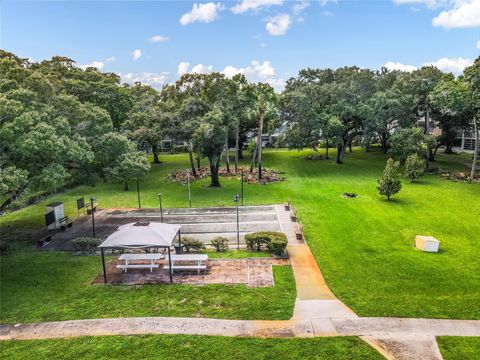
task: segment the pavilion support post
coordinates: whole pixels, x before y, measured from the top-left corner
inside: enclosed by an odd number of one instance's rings
[[[103,272],[104,282],[106,285],[107,281],[107,276],[105,260],[104,249],[102,246],[101,250],[101,254],[102,260]]]
[[[172,270],[171,253],[171,249],[172,248],[168,247],[168,253],[169,269],[170,283],[174,282],[173,281],[172,274]]]
[[[181,246],[182,245],[181,240],[181,230],[178,231],[179,246]]]

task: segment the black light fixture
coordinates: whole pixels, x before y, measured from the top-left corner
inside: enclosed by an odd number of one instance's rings
[[[239,207],[240,196],[239,194],[235,194],[234,197],[234,202],[236,206],[236,216],[237,234],[237,250],[240,250],[240,246],[239,227],[239,212],[238,205]]]

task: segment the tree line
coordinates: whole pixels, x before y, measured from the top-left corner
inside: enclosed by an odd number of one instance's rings
[[[165,85],[160,92],[145,84],[122,84],[118,74],[99,72],[95,67],[81,69],[69,58],[58,56],[36,63],[0,49],[0,188],[2,208],[38,192],[47,192],[78,184],[93,184],[99,180],[122,182],[128,191],[128,180],[142,178],[148,174],[150,167],[147,154],[153,154],[153,163],[160,163],[160,150],[165,139],[186,141],[192,175],[196,176],[202,158],[208,158],[212,186],[220,186],[219,175],[220,160],[225,156],[227,171],[237,172],[239,160],[243,155],[242,149],[249,133],[255,133],[257,138],[250,164],[257,164],[258,178],[262,176],[262,135],[280,124],[287,124],[288,131],[278,144],[294,148],[310,147],[317,149],[337,147],[337,163],[344,163],[346,150],[356,141],[368,148],[378,141],[386,153],[391,146],[395,135],[403,133],[408,140],[420,115],[438,122],[443,131],[439,139],[428,137],[426,128],[412,141],[425,143],[431,161],[441,144],[450,153],[457,130],[472,128],[479,114],[480,64],[479,59],[459,77],[443,73],[433,67],[425,67],[411,73],[385,70],[374,71],[352,67],[329,70],[311,69],[301,70],[298,76],[289,80],[282,94],[277,94],[269,84],[249,82],[242,74],[229,79],[220,73],[185,74],[174,83]],[[233,148],[234,162],[231,166],[228,151]]]

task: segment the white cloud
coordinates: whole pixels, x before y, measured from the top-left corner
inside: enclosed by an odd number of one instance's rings
[[[266,26],[266,30],[268,31],[270,35],[275,36],[277,36],[284,35],[287,31],[291,24],[291,20],[289,15],[287,14],[281,14],[274,17],[269,18]]]
[[[122,81],[132,84],[136,82],[140,82],[144,84],[147,84],[155,88],[159,89],[168,82],[169,72],[153,73],[147,72],[143,72],[145,73],[141,73],[133,74],[135,73],[120,74]]]
[[[107,57],[109,58],[105,59],[106,62],[110,62],[115,61],[115,57],[114,56],[110,56],[112,57]]]
[[[477,40],[476,47],[478,49],[480,49],[480,39],[478,42]]]
[[[293,14],[296,15],[300,15],[302,11],[306,9],[310,4],[308,1],[304,0],[300,0],[299,2],[295,3],[295,4],[292,9]]]
[[[284,0],[243,0],[242,2],[232,7],[231,10],[233,13],[237,14],[246,12],[250,10],[255,11],[261,10],[262,8],[269,7],[273,5],[283,5]]]
[[[142,55],[142,51],[139,49],[135,49],[132,53],[133,58],[134,60],[138,60]]]
[[[239,74],[245,74],[246,69],[244,68],[239,68],[232,66],[226,66],[222,72],[227,78],[231,78],[236,75]]]
[[[398,5],[424,5],[430,8],[433,8],[437,6],[439,1],[435,0],[393,0],[394,3]]]
[[[390,70],[396,70],[408,72],[411,72],[417,69],[414,65],[408,65],[397,62],[391,62],[391,61],[386,63],[382,66]]]
[[[182,15],[179,21],[183,25],[187,25],[195,22],[199,22],[208,23],[214,21],[217,17],[219,11],[223,9],[223,6],[219,3],[215,3],[211,2],[207,3],[194,4],[191,11]]]
[[[104,67],[104,62],[98,61],[92,61],[92,63],[83,65],[80,65],[79,67],[84,70],[89,67],[94,67],[98,69],[96,70],[102,70]]]
[[[165,42],[169,40],[169,38],[165,36],[159,35],[155,35],[150,38],[150,41],[155,43],[158,42]]]
[[[213,68],[213,66],[212,65],[208,65],[198,64],[194,66],[190,72],[192,73],[203,74],[207,73],[212,72]]]
[[[275,69],[272,66],[270,61],[263,61],[263,64],[258,61],[255,60],[251,62],[251,64],[255,72],[261,79],[265,79],[273,77],[276,75]]]
[[[460,75],[466,67],[473,65],[473,60],[469,59],[461,58],[448,58],[444,57],[434,62],[426,63],[422,64],[425,66],[434,66],[444,72],[451,72],[457,75]]]
[[[456,28],[465,28],[480,27],[480,0],[456,0],[452,9],[443,11],[431,21],[434,27],[440,26],[447,29]]]
[[[190,65],[190,63],[188,62],[181,62],[178,66],[177,73],[180,77],[181,76],[184,74],[188,73],[188,69]]]
[[[198,64],[194,66],[193,66],[191,70],[189,70],[190,66],[190,62],[182,62],[178,65],[177,72],[177,73],[180,77],[184,74],[190,73],[194,73],[203,74],[208,73],[213,71],[213,67],[212,65],[208,65]]]
[[[324,11],[323,10],[322,15],[327,16],[334,16],[334,14],[332,12],[328,11]]]

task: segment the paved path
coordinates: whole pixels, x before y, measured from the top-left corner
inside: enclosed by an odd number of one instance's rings
[[[0,325],[0,340],[25,339],[39,339],[109,335],[172,334],[271,337],[355,336],[359,336],[388,359],[406,359],[437,360],[442,359],[436,340],[436,336],[480,336],[480,320],[450,320],[395,318],[360,318],[330,291],[308,246],[304,241],[297,240],[295,236],[295,223],[291,222],[289,213],[285,211],[283,206],[275,205],[279,227],[287,234],[289,242],[287,250],[296,282],[297,296],[292,319],[283,321],[243,320],[233,320],[198,318],[152,317],[79,320],[9,325]]]

